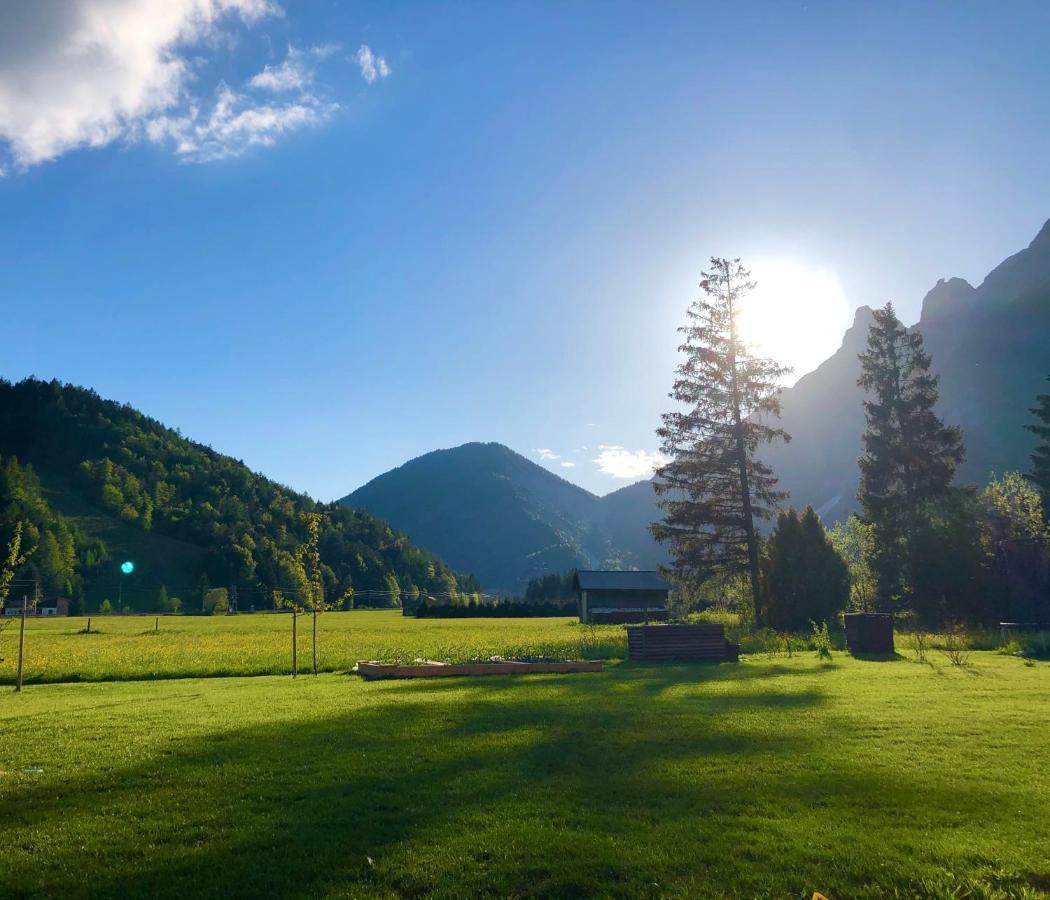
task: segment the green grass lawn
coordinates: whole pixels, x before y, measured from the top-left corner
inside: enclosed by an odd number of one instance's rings
[[[904,660],[865,663],[838,653],[829,665],[805,655],[718,665],[610,665],[602,674],[366,683],[347,675],[45,685],[0,695],[0,896],[572,897],[576,896],[807,897],[816,889],[833,898],[1046,896],[1050,888],[1050,665],[982,651],[966,669]]]
[[[83,633],[86,617],[27,618],[24,677],[27,683],[279,674],[291,671],[291,617],[289,613],[207,617],[162,616],[156,633],[154,616],[93,616],[91,634]],[[325,671],[346,671],[359,659],[410,661],[418,657],[456,660],[476,657],[544,655],[564,657],[615,658],[626,656],[626,635],[622,626],[583,626],[571,618],[477,619],[414,619],[395,610],[328,612],[319,617],[319,667]],[[17,658],[18,622],[12,620],[0,636],[0,684],[14,684]],[[311,664],[309,618],[300,617],[298,635],[300,668]]]

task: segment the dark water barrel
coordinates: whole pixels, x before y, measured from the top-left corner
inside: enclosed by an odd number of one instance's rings
[[[845,624],[848,650],[851,654],[889,656],[894,655],[893,616],[886,614],[864,613],[845,614]]]

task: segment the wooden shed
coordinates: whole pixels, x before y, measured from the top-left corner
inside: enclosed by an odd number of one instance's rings
[[[614,571],[576,570],[573,583],[578,600],[580,621],[584,623],[635,623],[666,620],[668,616],[667,598],[672,586],[670,582],[662,578],[654,571]]]

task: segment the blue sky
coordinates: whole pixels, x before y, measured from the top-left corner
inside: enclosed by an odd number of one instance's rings
[[[60,378],[126,402],[298,489],[332,500],[419,453],[472,440],[501,441],[600,494],[643,475],[675,365],[676,331],[708,255],[779,260],[834,274],[849,308],[892,300],[914,322],[923,293],[940,277],[959,275],[977,283],[999,260],[1026,245],[1050,214],[1050,68],[1046,61],[1050,8],[1043,3],[423,4],[272,3],[255,0],[55,0],[62,13],[41,24],[13,3],[0,12],[0,304],[6,326],[0,376]],[[837,326],[799,356],[815,362],[835,349]],[[799,320],[818,315],[800,300]]]

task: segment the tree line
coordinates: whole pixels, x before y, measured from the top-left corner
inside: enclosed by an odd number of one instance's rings
[[[1030,430],[1039,437],[1030,473],[1005,473],[982,488],[954,483],[956,469],[965,457],[962,433],[937,416],[938,383],[920,331],[903,327],[890,303],[876,311],[860,361],[865,419],[858,494],[860,512],[828,530],[812,508],[782,510],[786,495],[777,489],[776,475],[760,458],[761,446],[791,437],[773,424],[780,415],[779,380],[788,370],[751,352],[739,334],[738,315],[755,283],[739,261],[714,258],[700,281],[701,295],[689,306],[672,394],[679,406],[664,415],[658,433],[668,462],[657,471],[654,483],[664,517],[649,530],[670,548],[670,575],[690,603],[715,593],[737,598],[754,624],[788,631],[831,620],[844,609],[909,614],[925,627],[1001,620],[1044,621],[1050,618],[1050,537],[1045,514],[1050,505],[1050,395],[1037,396]],[[762,537],[761,524],[776,518],[769,537]]]
[[[21,522],[27,558],[15,578],[39,581],[45,591],[79,600],[89,583],[112,583],[115,564],[105,540],[85,534],[71,519],[58,513],[41,488],[40,473],[54,483],[56,493],[75,493],[133,528],[183,541],[205,550],[195,571],[180,574],[192,587],[194,607],[212,587],[237,585],[261,607],[273,606],[273,588],[293,589],[297,583],[296,550],[310,539],[307,514],[318,514],[319,576],[326,597],[341,600],[359,592],[391,596],[430,594],[449,596],[479,591],[476,578],[459,575],[383,521],[363,511],[316,501],[255,473],[242,462],[194,442],[128,406],[101,399],[95,392],[55,381],[28,379],[15,384],[0,380],[0,542],[7,546],[16,522]],[[155,582],[146,598],[140,589],[136,604],[148,607],[160,596]]]

